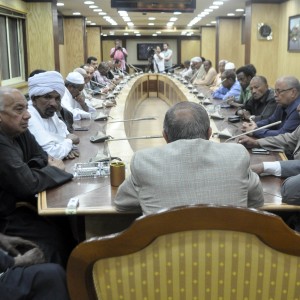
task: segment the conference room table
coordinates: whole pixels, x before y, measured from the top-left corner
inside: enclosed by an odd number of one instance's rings
[[[123,88],[116,97],[117,105],[104,111],[112,117],[105,121],[83,120],[75,122],[78,128],[87,127],[89,131],[75,131],[80,138],[79,148],[81,157],[65,161],[66,171],[73,173],[76,164],[89,162],[104,158],[119,157],[125,163],[127,177],[130,172],[130,160],[134,152],[131,147],[130,141],[125,138],[131,137],[131,126],[133,122],[125,121],[135,118],[135,110],[146,98],[157,97],[164,101],[170,106],[180,101],[191,101],[203,104],[211,116],[217,113],[225,118],[219,119],[211,119],[213,134],[211,139],[217,142],[225,142],[226,139],[219,138],[217,133],[227,131],[233,136],[241,133],[242,122],[234,123],[228,122],[228,116],[234,115],[236,108],[221,108],[222,101],[209,98],[209,94],[206,88],[193,87],[185,85],[177,79],[169,75],[159,74],[140,74],[123,83]],[[40,215],[63,215],[74,214],[85,217],[85,223],[88,218],[94,219],[98,218],[109,223],[99,230],[104,234],[116,232],[127,227],[139,214],[132,212],[123,213],[117,212],[113,202],[118,188],[111,186],[109,174],[108,176],[76,178],[64,185],[41,192],[38,196],[38,211]],[[265,205],[260,209],[272,212],[299,210],[300,206],[287,205],[281,202],[280,187],[283,179],[272,176],[261,176]],[[274,161],[286,159],[284,153],[272,152],[268,155],[253,154],[249,151],[252,165],[264,161]],[[89,138],[99,134],[99,132],[110,136],[116,139],[124,139],[119,141],[108,141],[100,143],[92,143]],[[68,209],[67,206],[70,199],[75,197],[79,199],[79,206],[75,209]],[[227,142],[236,142],[235,138]],[[122,120],[119,122],[112,122],[112,120]],[[219,170],[222,171],[222,165]]]

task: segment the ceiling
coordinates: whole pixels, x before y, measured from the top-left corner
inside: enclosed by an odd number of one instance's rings
[[[85,0],[58,0],[58,4],[63,2],[65,6],[58,6],[58,11],[64,16],[73,16],[74,13],[80,13],[80,15],[86,17],[87,25],[102,27],[101,33],[108,36],[113,35],[119,36],[122,35],[127,35],[131,36],[136,35],[140,36],[163,35],[200,35],[200,26],[214,26],[214,22],[218,16],[228,16],[229,12],[237,16],[243,16],[244,11],[236,11],[236,9],[245,9],[246,0],[222,0],[223,4],[216,5],[215,2],[221,2],[216,0],[195,0],[196,8],[193,12],[185,12],[181,14],[175,15],[173,10],[170,12],[161,12],[156,10],[151,11],[143,9],[140,11],[128,11],[128,17],[131,19],[126,21],[120,15],[117,8],[111,8],[111,0],[92,0],[93,4],[84,4]],[[191,1],[152,0],[154,4],[164,5],[170,5],[170,3],[191,2]],[[177,18],[169,28],[167,25],[171,18]],[[123,1],[124,3],[137,2],[142,2],[137,0]],[[208,14],[204,16],[205,9],[211,9]],[[197,21],[195,18],[202,13],[201,19]],[[103,11],[94,11],[94,9],[100,9]],[[149,0],[145,0],[144,3],[149,3]],[[99,15],[99,13],[107,13],[104,15]],[[210,6],[215,6],[214,8],[210,8]],[[194,24],[190,22],[194,20]],[[93,8],[94,5],[98,7]],[[148,19],[155,18],[154,20]],[[133,24],[128,23],[131,21]]]

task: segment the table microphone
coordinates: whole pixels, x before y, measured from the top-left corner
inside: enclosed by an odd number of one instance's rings
[[[232,137],[226,140],[225,139],[225,144],[228,141],[244,135],[258,131],[262,129],[264,129],[277,125],[282,123],[282,121],[279,121],[263,126],[250,131],[246,132],[243,133]]]
[[[91,81],[93,80],[89,81],[94,84],[102,87],[106,87],[106,85],[99,83],[95,81]]]

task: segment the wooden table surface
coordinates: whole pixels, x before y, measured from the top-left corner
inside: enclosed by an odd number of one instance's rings
[[[113,202],[117,189],[111,186],[109,177],[85,178],[79,179],[75,178],[71,181],[59,187],[48,190],[39,194],[38,201],[38,206],[39,214],[44,215],[62,215],[70,213],[75,213],[79,215],[118,215],[121,213],[116,212]],[[74,160],[69,160],[65,161],[66,167],[66,171],[73,173],[75,164],[80,163],[87,162],[94,158],[98,154],[105,154],[109,152],[111,156],[119,156],[125,160],[128,171],[130,159],[133,153],[127,140],[116,145],[117,142],[108,142],[115,145],[113,150],[105,143],[90,143],[90,136],[95,135],[98,131],[111,133],[114,132],[114,137],[126,136],[128,130],[122,122],[118,123],[108,124],[104,121],[82,120],[80,126],[89,126],[89,131],[76,131],[80,138],[80,157]],[[117,98],[117,107],[111,108],[111,115],[120,118],[134,116],[134,112],[126,101],[130,98],[146,98],[143,89],[160,89],[160,93],[176,98],[172,93],[176,86],[178,89],[178,97],[182,97],[181,92],[185,95],[188,101],[200,102],[198,98],[190,92],[187,87],[180,83],[177,79],[171,78],[166,75],[151,75],[145,74],[130,80],[123,89]],[[295,206],[282,204],[280,190],[282,179],[271,176],[262,176],[261,179],[264,192],[265,204],[262,209],[270,211],[287,210],[299,210],[300,206]],[[227,117],[234,114],[235,109],[229,108],[221,108],[221,113],[225,118],[222,120],[212,120],[213,133],[220,130],[227,128],[232,135],[240,134],[241,122],[237,123],[228,123]],[[252,164],[264,161],[272,161],[285,159],[284,153],[270,153],[270,155],[257,155],[250,154]],[[66,210],[68,200],[73,197],[79,197],[79,206],[75,212]],[[219,100],[212,100],[213,104],[207,107],[209,110],[213,110],[215,106],[223,102]],[[132,111],[130,114],[125,114],[124,109]],[[153,83],[156,77],[157,84]],[[213,140],[220,141],[219,139],[212,138]],[[151,84],[147,83],[151,79]]]

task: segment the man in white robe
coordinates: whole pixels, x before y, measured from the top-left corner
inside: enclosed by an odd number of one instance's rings
[[[51,156],[57,159],[74,158],[78,156],[79,154],[75,145],[79,143],[79,138],[75,135],[69,133],[64,122],[59,119],[56,113],[60,108],[61,99],[64,94],[64,80],[60,73],[53,71],[39,73],[28,79],[30,101],[28,103],[28,110],[31,115],[29,122],[29,130],[35,137],[40,146]]]

